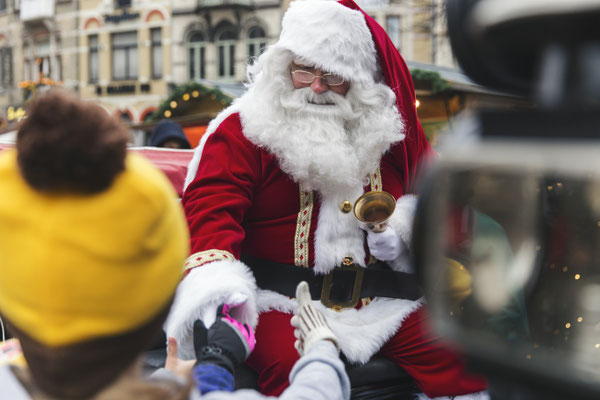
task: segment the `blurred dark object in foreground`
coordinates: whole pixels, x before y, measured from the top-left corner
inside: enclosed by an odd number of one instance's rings
[[[600,214],[600,34],[600,1],[579,0],[569,1],[448,0],[447,6],[449,29],[453,50],[464,71],[478,83],[524,96],[536,103],[536,109],[522,111],[484,110],[457,123],[451,136],[439,146],[440,159],[424,182],[415,229],[414,251],[419,271],[438,329],[463,349],[472,367],[489,377],[491,398],[497,400],[600,399]],[[463,295],[456,297],[456,288],[461,286]]]

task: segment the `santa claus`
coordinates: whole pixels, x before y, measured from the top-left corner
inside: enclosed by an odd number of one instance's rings
[[[309,281],[315,306],[325,314],[345,356],[352,363],[365,363],[377,352],[401,365],[428,396],[461,395],[483,390],[486,383],[465,373],[457,355],[442,346],[436,336],[426,330],[426,316],[407,257],[415,199],[410,193],[421,161],[432,153],[416,116],[414,89],[407,67],[383,29],[351,0],[332,1],[294,0],[284,16],[280,40],[268,48],[248,70],[248,91],[211,122],[190,164],[182,201],[190,228],[192,254],[185,263],[186,275],[179,287],[177,297],[166,326],[167,334],[178,339],[181,357],[194,358],[192,327],[195,319],[210,319],[219,303],[234,305],[232,315],[240,321],[256,325],[257,346],[247,363],[258,372],[261,392],[277,396],[288,384],[288,374],[297,358],[290,320],[297,304],[290,298],[299,280]],[[365,191],[389,191],[398,201],[385,233],[364,232],[351,211],[353,202]],[[372,256],[388,262],[390,269],[379,274],[368,264]],[[324,285],[332,290],[325,296]],[[349,285],[351,294],[342,293]]]

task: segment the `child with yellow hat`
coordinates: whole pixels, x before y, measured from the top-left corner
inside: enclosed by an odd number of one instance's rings
[[[141,156],[127,152],[128,131],[98,106],[62,92],[50,92],[33,101],[27,118],[18,131],[16,149],[0,153],[0,299],[0,312],[21,344],[28,366],[26,370],[14,369],[15,376],[34,397],[42,394],[57,398],[87,398],[96,395],[121,378],[134,364],[140,353],[155,341],[171,304],[175,288],[181,276],[181,266],[188,252],[187,227],[173,188],[165,176]],[[182,391],[177,385],[157,385],[153,389],[166,394]],[[124,392],[140,385],[120,382]]]

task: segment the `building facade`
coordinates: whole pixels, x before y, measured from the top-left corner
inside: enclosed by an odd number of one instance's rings
[[[27,98],[37,90],[56,85],[76,91],[84,98],[102,105],[107,111],[132,123],[140,123],[147,119],[178,85],[193,81],[209,84],[238,84],[245,80],[246,65],[279,37],[282,16],[290,0],[0,0],[0,129],[21,117]],[[454,65],[445,34],[442,0],[358,0],[358,4],[387,30],[391,38],[406,59],[442,65]]]
[[[114,114],[129,122],[143,121],[157,109],[157,104],[168,95],[169,84],[173,82],[171,63],[171,0],[165,0],[79,0],[78,21],[79,43],[77,77],[79,92],[83,98],[92,100],[102,105],[109,113]]]

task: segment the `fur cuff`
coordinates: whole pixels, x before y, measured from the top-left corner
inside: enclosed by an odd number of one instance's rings
[[[400,238],[405,249],[399,257],[389,263],[390,267],[395,271],[413,273],[414,271],[409,252],[412,236],[412,230],[415,212],[418,199],[416,195],[411,194],[400,197],[397,201],[396,207],[389,221],[389,228],[394,229]]]
[[[397,200],[395,211],[390,218],[389,225],[392,228],[396,231],[407,248],[409,247],[412,239],[412,231],[417,202],[418,200],[417,196],[413,194],[409,194],[401,197]]]
[[[185,359],[191,359],[195,358],[193,343],[193,324],[209,306],[231,303],[231,298],[241,295],[247,297],[247,302],[230,310],[231,316],[242,324],[247,323],[253,327],[257,325],[258,316],[256,308],[256,284],[253,274],[246,265],[239,261],[224,260],[210,263],[193,269],[178,286],[175,300],[165,324],[166,337],[173,337],[177,340],[179,357]]]

